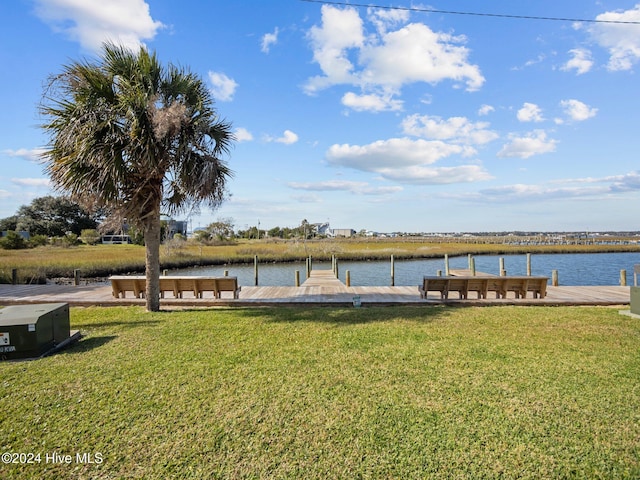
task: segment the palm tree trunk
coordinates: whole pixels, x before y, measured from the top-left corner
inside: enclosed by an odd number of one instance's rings
[[[159,211],[153,217],[148,219],[145,223],[144,232],[144,236],[146,252],[145,264],[146,274],[146,305],[147,311],[156,312],[160,310],[160,292],[159,287],[160,265],[160,244],[161,228]]]

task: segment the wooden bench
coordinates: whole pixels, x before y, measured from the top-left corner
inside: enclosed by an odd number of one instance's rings
[[[528,277],[527,292],[533,292],[533,298],[545,298],[547,290],[548,278],[546,277]]]
[[[216,298],[221,298],[221,292],[233,292],[233,298],[235,299],[239,298],[239,293],[241,289],[237,281],[237,277],[218,277],[214,279],[215,285],[215,293]]]
[[[195,280],[194,293],[198,298],[203,298],[205,292],[211,292],[215,298],[221,298],[221,292],[232,292],[234,300],[235,299],[239,298],[239,293],[242,289],[238,284],[237,277],[228,277],[194,277]]]
[[[437,276],[435,277],[425,276],[423,279],[423,284],[418,287],[422,298],[426,298],[429,291],[435,291],[440,293],[442,299],[448,298],[448,290],[449,284],[448,277]]]
[[[486,298],[487,286],[487,278],[483,277],[444,276],[424,276],[423,283],[419,288],[421,298],[426,298],[429,291],[436,291],[441,293],[441,299],[448,299],[449,292],[457,292],[460,299],[468,299],[468,292],[477,292],[478,298]]]
[[[142,298],[144,295],[146,283],[146,278],[137,276],[113,276],[109,278],[111,282],[113,298],[126,298],[126,292],[128,291],[133,293],[135,298]]]
[[[468,299],[469,292],[477,292],[477,299],[486,299],[489,292],[495,292],[497,298],[507,298],[508,292],[513,292],[516,298],[526,298],[528,292],[533,293],[533,298],[545,298],[548,278],[544,277],[520,276],[507,276],[503,277],[487,276],[483,277],[473,276],[424,276],[423,284],[418,287],[422,298],[427,298],[428,291],[435,291],[440,293],[442,299],[448,299],[449,292],[457,292],[460,299]]]
[[[195,284],[195,295],[199,298],[203,298],[205,292],[212,292],[213,297],[216,297],[216,285],[215,278],[209,277],[197,277],[197,280]]]
[[[214,298],[221,298],[221,292],[232,292],[234,300],[238,298],[241,288],[238,284],[237,277],[207,277],[185,276],[160,276],[159,281],[160,298],[165,298],[165,292],[171,292],[174,298],[183,298],[183,292],[192,292],[195,298],[202,298],[205,291],[212,291]],[[136,298],[143,298],[145,293],[146,285],[146,276],[113,276],[109,277],[112,287],[112,293],[115,298],[125,298],[127,291],[132,292]]]

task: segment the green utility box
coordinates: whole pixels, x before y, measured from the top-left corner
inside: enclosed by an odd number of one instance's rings
[[[0,359],[7,360],[30,358],[36,358],[42,356],[70,338],[70,330],[69,307],[67,303],[55,303],[53,304],[40,304],[11,306],[0,309]]]
[[[640,315],[640,287],[632,286],[630,289],[630,310],[632,314]]]

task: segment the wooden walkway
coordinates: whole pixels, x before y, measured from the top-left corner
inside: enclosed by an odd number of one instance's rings
[[[329,287],[334,288],[339,290],[341,289],[346,292],[346,286],[337,278],[332,270],[323,269],[321,270],[312,270],[309,277],[302,285],[302,287]]]
[[[523,299],[510,298],[500,299],[496,298],[459,300],[454,293],[448,300],[441,300],[438,292],[429,293],[426,299],[421,299],[417,286],[405,286],[347,287],[338,280],[325,274],[311,276],[301,287],[256,286],[243,286],[238,299],[233,299],[231,293],[224,292],[221,299],[216,299],[210,296],[203,298],[194,298],[192,294],[186,292],[181,299],[168,296],[160,301],[163,306],[258,306],[281,305],[353,305],[354,297],[359,295],[362,305],[437,305],[441,304],[465,306],[514,305],[628,305],[630,301],[630,288],[619,286],[548,286],[546,299],[527,298]],[[55,303],[62,302],[77,306],[145,305],[144,299],[128,298],[113,298],[110,284],[96,284],[76,286],[68,285],[8,285],[0,284],[0,305],[8,305],[32,303]]]

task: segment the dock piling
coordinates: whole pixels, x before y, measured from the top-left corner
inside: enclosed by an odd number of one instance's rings
[[[254,257],[254,278],[255,286],[258,286],[258,257],[256,254]]]
[[[392,253],[391,258],[391,286],[395,286],[395,269],[394,256]]]

